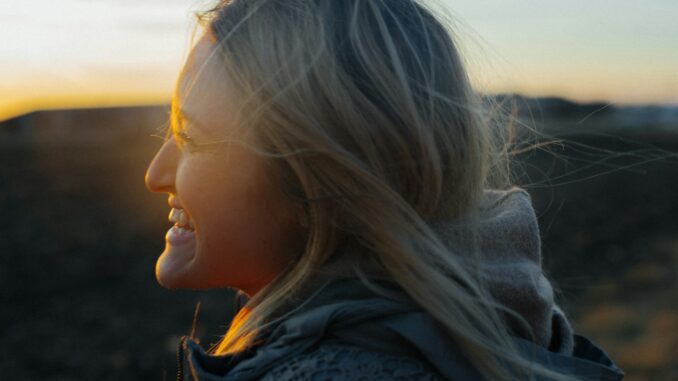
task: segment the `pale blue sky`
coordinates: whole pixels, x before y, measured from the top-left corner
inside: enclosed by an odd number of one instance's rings
[[[678,0],[587,0],[552,1],[548,0],[464,0],[445,0],[468,28],[477,33],[476,38],[468,38],[477,68],[471,68],[488,87],[509,91],[516,90],[541,95],[550,93],[582,100],[607,100],[626,103],[642,103],[649,102],[678,103]]]
[[[469,70],[478,89],[490,92],[520,92],[530,95],[556,95],[583,101],[599,100],[620,103],[678,103],[678,7],[678,0],[567,0],[442,0],[462,22],[458,35],[469,63]],[[0,6],[0,88],[6,95],[0,98],[0,117],[39,108],[161,102],[166,101],[187,50],[192,22],[191,12],[213,2],[204,0],[3,0]]]

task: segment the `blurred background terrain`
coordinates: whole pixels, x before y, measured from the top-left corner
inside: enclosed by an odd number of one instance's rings
[[[155,284],[154,263],[164,246],[164,235],[168,227],[166,197],[147,192],[142,181],[146,167],[162,142],[160,130],[167,120],[167,107],[158,106],[33,112],[0,123],[0,273],[0,368],[5,380],[54,380],[175,379],[178,337],[191,333],[195,303],[202,302],[194,333],[205,344],[214,343],[225,329],[233,310],[232,291],[168,291]],[[678,203],[676,197],[678,182],[678,110],[674,107],[622,107],[599,104],[579,104],[556,98],[516,98],[518,118],[542,132],[546,141],[555,141],[544,149],[531,149],[517,156],[517,183],[530,191],[541,223],[545,271],[557,287],[559,302],[572,318],[575,329],[602,346],[627,374],[627,380],[678,380]]]
[[[196,32],[195,12],[210,8],[217,0],[31,0],[2,0],[0,8],[0,172],[0,376],[4,380],[62,380],[175,379],[178,337],[191,333],[196,303],[202,302],[194,333],[207,346],[224,333],[234,307],[231,290],[171,291],[160,288],[154,278],[154,264],[164,246],[168,209],[165,196],[147,192],[143,183],[144,170],[163,140],[156,137],[168,118],[166,106],[118,107],[167,103]],[[496,97],[506,105],[515,104],[517,120],[538,130],[542,137],[529,140],[516,158],[516,183],[530,191],[542,227],[544,266],[557,289],[558,301],[572,319],[574,328],[605,348],[632,381],[678,381],[678,159],[678,22],[677,0],[520,1],[428,0],[450,8],[450,22],[475,89],[483,94],[526,94],[529,98],[510,95]],[[547,145],[529,149],[530,143]]]

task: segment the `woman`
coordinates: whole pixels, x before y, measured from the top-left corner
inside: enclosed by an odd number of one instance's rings
[[[618,380],[623,373],[587,339],[573,334],[566,317],[553,302],[552,288],[541,272],[538,227],[527,193],[508,184],[506,131],[489,123],[472,91],[451,34],[432,10],[413,0],[237,0],[222,2],[201,17],[207,28],[184,66],[172,104],[172,138],[165,142],[148,169],[146,181],[149,190],[169,194],[171,228],[155,270],[159,283],[169,288],[235,287],[250,296],[210,355],[191,339],[181,340],[180,376],[192,380],[419,379],[492,380],[535,379],[572,380]]]

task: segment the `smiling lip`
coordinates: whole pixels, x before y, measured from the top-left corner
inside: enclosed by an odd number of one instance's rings
[[[185,245],[194,241],[195,237],[194,231],[182,227],[175,225],[169,229],[166,235],[166,242],[173,246],[180,246]]]

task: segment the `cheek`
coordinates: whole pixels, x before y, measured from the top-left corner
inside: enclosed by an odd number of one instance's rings
[[[197,243],[197,251],[194,265],[196,274],[200,273],[204,280],[214,287],[226,286],[244,288],[249,284],[269,282],[282,270],[298,250],[298,231],[295,220],[279,192],[267,185],[256,169],[243,167],[210,169],[218,167],[213,164],[208,166],[191,165],[177,181],[177,190],[196,225]]]
[[[289,240],[291,235],[289,222],[285,223],[275,213],[276,207],[267,203],[265,198],[261,197],[255,192],[241,192],[225,187],[221,197],[211,200],[207,197],[203,198],[205,215],[196,223],[204,223],[203,227],[198,229],[198,260],[204,259],[204,264],[224,275],[234,278],[244,276],[242,282],[257,278],[272,278],[283,268],[289,259],[292,249]]]

